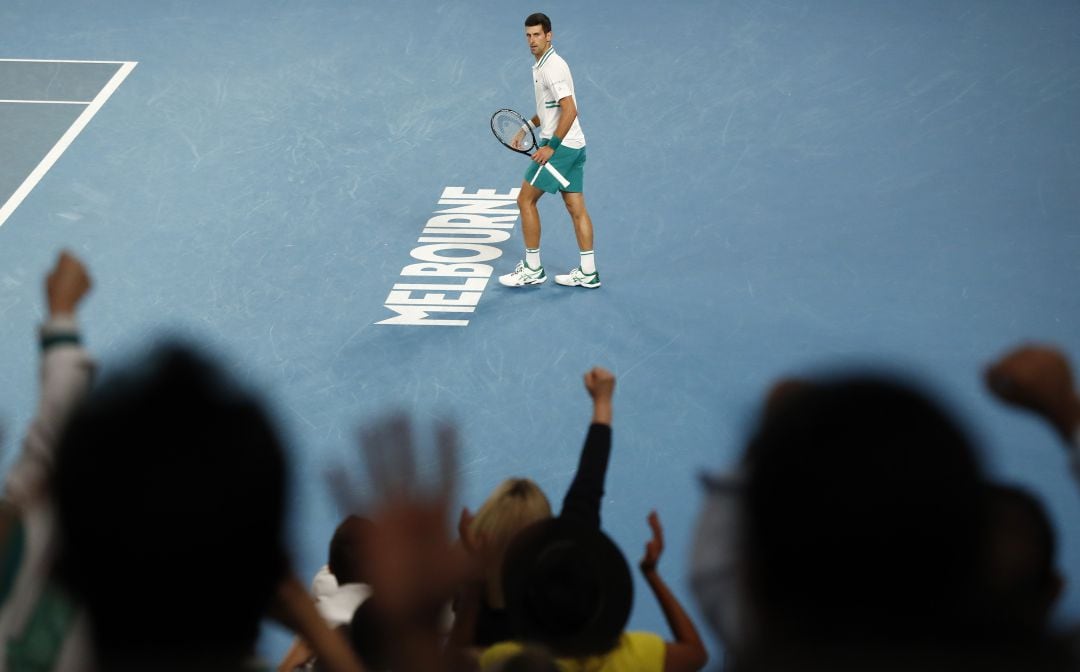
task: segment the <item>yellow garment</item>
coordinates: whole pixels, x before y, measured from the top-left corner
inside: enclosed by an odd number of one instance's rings
[[[583,658],[557,658],[557,663],[561,672],[664,672],[665,642],[657,634],[646,632],[624,632],[621,636],[617,647],[606,655]],[[522,651],[523,646],[516,642],[503,642],[486,649],[481,656],[480,663],[482,672],[495,672],[500,664]]]

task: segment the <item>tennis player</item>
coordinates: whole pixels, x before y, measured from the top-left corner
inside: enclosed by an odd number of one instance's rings
[[[586,159],[585,137],[578,121],[573,81],[568,65],[555,51],[551,43],[552,37],[550,18],[541,13],[535,13],[525,19],[525,36],[535,60],[532,70],[537,112],[530,123],[540,131],[539,147],[532,157],[533,162],[526,171],[518,198],[525,248],[525,259],[519,262],[514,271],[498,278],[503,285],[514,287],[541,284],[547,280],[540,256],[541,225],[537,204],[542,194],[560,192],[573,222],[580,253],[580,265],[565,275],[556,275],[555,280],[559,285],[595,288],[601,285],[594,258],[592,222],[586,208],[583,193],[584,166]],[[543,165],[550,163],[571,183],[565,189]]]

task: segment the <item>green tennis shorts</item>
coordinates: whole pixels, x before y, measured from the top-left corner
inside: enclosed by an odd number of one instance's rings
[[[586,148],[575,149],[564,146],[560,146],[548,162],[570,183],[568,187],[564,188],[549,170],[531,161],[525,172],[523,180],[544,191],[550,193],[561,191],[576,193],[583,192],[584,166],[586,159]],[[544,139],[540,143],[540,147],[548,145],[548,140]]]

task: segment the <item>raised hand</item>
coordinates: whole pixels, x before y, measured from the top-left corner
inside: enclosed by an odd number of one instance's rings
[[[1009,352],[985,370],[985,381],[988,389],[998,398],[1008,404],[1035,412],[1051,423],[1064,438],[1068,439],[1080,423],[1080,397],[1077,393],[1070,365],[1065,355],[1055,347],[1043,345],[1025,345]]]
[[[584,375],[584,384],[594,403],[594,412],[592,421],[596,423],[610,425],[612,420],[612,400],[615,384],[615,376],[609,371],[601,367],[594,367]]]
[[[422,484],[417,472],[411,425],[404,416],[396,416],[375,424],[362,434],[362,445],[373,487],[378,495],[373,518],[380,524],[376,542],[365,550],[373,573],[372,584],[379,586],[381,606],[395,618],[410,620],[446,601],[461,578],[464,567],[463,559],[452,550],[447,526],[449,505],[455,491],[456,459],[456,437],[452,428],[445,426],[438,428],[436,444],[439,455],[439,470],[434,482]]]
[[[418,460],[412,422],[400,413],[369,424],[360,434],[359,462],[366,463],[367,484],[354,479],[355,471],[346,465],[327,473],[328,484],[344,513],[362,512],[378,526],[373,542],[364,546],[364,561],[379,596],[380,613],[389,634],[391,667],[402,672],[442,672],[448,668],[442,647],[441,615],[459,586],[476,574],[471,556],[451,540],[450,505],[456,491],[457,443],[454,429],[448,425],[438,425],[435,440],[435,460]],[[459,531],[471,518],[466,511],[459,520]]]
[[[584,375],[584,383],[587,390],[590,395],[594,400],[601,399],[610,399],[613,395],[616,379],[613,373],[601,367],[594,367]]]
[[[644,555],[639,564],[640,569],[645,573],[649,573],[655,571],[664,548],[663,530],[658,515],[656,511],[651,511],[648,517],[648,523],[652,531],[652,538],[646,543],[645,548]]]
[[[46,294],[50,315],[73,314],[81,300],[91,288],[92,283],[86,268],[78,258],[66,251],[62,251],[57,260],[56,264],[46,279]]]

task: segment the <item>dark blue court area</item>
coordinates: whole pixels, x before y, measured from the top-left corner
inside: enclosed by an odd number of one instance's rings
[[[1022,340],[1055,342],[1080,363],[1080,8],[1076,1],[920,0],[887,3],[846,0],[495,3],[232,0],[224,3],[8,0],[0,5],[0,58],[139,63],[0,228],[0,418],[5,463],[9,465],[34,410],[37,389],[36,326],[43,316],[42,280],[60,248],[69,248],[87,262],[96,284],[81,314],[87,342],[106,372],[160,336],[178,333],[225,357],[230,371],[269,399],[290,445],[293,474],[291,534],[295,565],[305,581],[322,565],[338,515],[323,475],[354,452],[358,426],[390,410],[405,409],[423,426],[448,415],[461,429],[461,503],[474,507],[507,475],[530,475],[557,501],[568,486],[591,415],[581,375],[595,364],[616,372],[614,446],[603,511],[605,528],[635,562],[648,536],[647,513],[658,509],[669,541],[662,569],[684,604],[694,606],[686,579],[691,537],[701,501],[698,473],[734,464],[762,397],[774,379],[852,365],[902,371],[935,392],[968,424],[993,475],[1036,491],[1053,516],[1060,542],[1058,564],[1070,580],[1057,617],[1062,624],[1080,619],[1080,493],[1055,436],[1040,423],[995,403],[981,384],[983,366]],[[571,67],[588,153],[584,194],[594,223],[601,288],[504,288],[494,278],[512,270],[523,250],[513,197],[527,160],[500,147],[487,127],[492,113],[503,106],[532,114],[534,103],[522,19],[537,10],[552,17],[555,46]],[[0,207],[81,113],[82,107],[0,103]],[[0,99],[94,100],[118,66],[72,69],[0,62]],[[579,263],[571,222],[558,196],[542,198],[543,260],[550,276]],[[442,243],[445,256],[493,267],[465,291],[433,288],[465,281],[402,274]],[[667,633],[662,614],[639,579],[631,626]],[[284,630],[268,627],[260,651],[276,663],[290,640]],[[504,219],[474,220],[510,236],[468,234],[468,215]],[[421,324],[391,323],[404,310]]]

